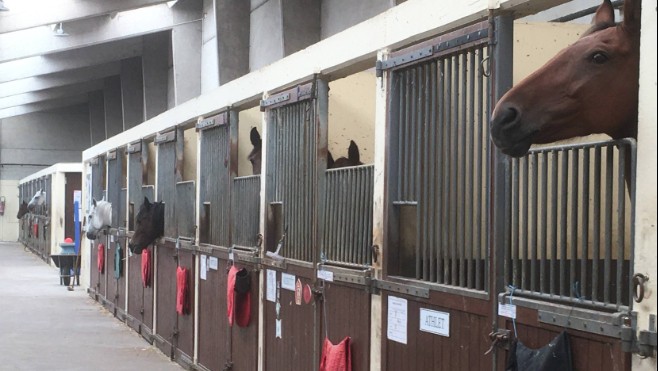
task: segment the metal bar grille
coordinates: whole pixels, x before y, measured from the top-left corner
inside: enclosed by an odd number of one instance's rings
[[[287,229],[285,248],[280,255],[293,259],[307,261],[313,260],[314,237],[313,226],[315,219],[313,204],[316,190],[315,185],[317,177],[316,161],[317,149],[316,140],[317,136],[315,100],[306,100],[267,111],[268,131],[268,149],[273,149],[273,156],[267,156],[267,177],[273,181],[268,183],[268,190],[267,199],[269,204],[281,203],[281,230]]]
[[[128,184],[128,201],[131,206],[132,204],[132,213],[130,222],[128,226],[128,230],[134,230],[134,218],[137,214],[142,203],[143,203],[144,195],[142,191],[142,151],[139,152],[131,153],[128,158],[129,165]],[[149,201],[153,202],[154,201],[151,197]],[[147,147],[143,149],[147,152]]]
[[[96,163],[91,165],[92,179],[92,197],[98,201],[103,199],[104,195],[105,183],[105,162],[104,157],[99,157]]]
[[[398,149],[393,154],[396,165],[392,170],[392,202],[398,213],[403,213],[402,208],[415,207],[415,221],[400,216],[400,225],[392,227],[400,230],[399,268],[391,270],[403,276],[425,281],[480,290],[486,289],[486,229],[488,223],[486,197],[489,173],[488,156],[489,79],[484,75],[483,64],[489,54],[485,40],[459,50],[447,51],[437,57],[393,71],[391,91],[394,116],[390,117],[392,137]],[[412,237],[402,232],[410,229],[414,231]],[[409,265],[416,266],[412,271],[404,267]]]
[[[121,215],[125,214],[125,209],[123,203],[121,202],[121,198],[122,178],[121,180],[123,162],[125,157],[123,154],[123,149],[117,149],[115,159],[108,159],[107,163],[108,169],[107,175],[108,179],[107,199],[112,205],[112,217],[111,226],[116,228],[125,226],[120,224],[120,220],[126,217],[122,218]]]
[[[510,260],[506,265],[505,277],[516,289],[515,294],[535,296],[597,307],[619,310],[630,305],[629,281],[632,273],[633,239],[631,222],[634,207],[628,186],[632,189],[635,149],[635,143],[631,139],[587,144],[552,147],[533,150],[528,156],[518,159],[511,159],[511,192],[512,228]]]
[[[326,190],[324,199],[325,205],[323,222],[324,224],[322,246],[325,261],[355,264],[360,265],[370,265],[371,259],[374,167],[370,165],[327,170],[325,174]]]
[[[191,206],[194,205],[196,196],[196,188],[194,180],[176,183],[176,204],[181,206],[176,207],[176,212],[177,236],[194,239],[196,235],[195,224],[195,208]]]
[[[176,164],[176,142],[159,143],[157,154],[158,158],[157,181],[157,200],[165,203],[165,224],[164,231],[165,237],[177,238],[177,228],[175,216],[176,178],[175,170]]]
[[[199,132],[201,136],[200,160],[202,170],[200,176],[200,209],[201,216],[200,231],[202,236],[206,236],[202,242],[225,247],[230,246],[229,234],[230,222],[230,204],[231,200],[230,189],[230,173],[229,168],[230,146],[229,125],[223,125]]]
[[[260,202],[260,175],[253,175],[234,178],[233,183],[232,205],[233,209],[233,218],[232,245],[240,247],[255,248],[258,242]]]

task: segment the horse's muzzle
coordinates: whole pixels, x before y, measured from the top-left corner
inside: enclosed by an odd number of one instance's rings
[[[92,240],[96,240],[97,236],[95,233],[87,232],[86,235],[87,239]]]
[[[532,139],[535,133],[533,131],[527,132],[527,128],[523,128],[521,117],[521,111],[513,105],[504,103],[498,105],[494,111],[491,118],[490,127],[491,138],[495,145],[505,154],[515,157],[520,157],[526,155],[532,143]]]

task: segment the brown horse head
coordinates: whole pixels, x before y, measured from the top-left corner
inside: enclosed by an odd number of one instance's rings
[[[348,151],[348,157],[341,157],[334,161],[332,154],[329,151],[327,162],[327,169],[339,168],[346,167],[362,165],[363,164],[360,160],[360,156],[359,149],[355,142],[351,139]]]
[[[130,251],[137,254],[141,254],[142,250],[152,243],[158,238],[164,234],[164,209],[165,205],[161,202],[157,202],[151,203],[146,196],[144,197],[144,201],[140,208],[138,213],[135,218],[135,230],[133,235],[128,244]]]
[[[261,173],[261,167],[262,141],[258,131],[255,127],[250,130],[250,140],[253,146],[252,150],[246,158],[251,162],[253,174],[257,175]]]
[[[28,203],[23,200],[19,206],[19,209],[17,215],[17,219],[23,219],[21,218],[29,212],[28,206]]]
[[[614,8],[609,0],[604,0],[595,14],[592,27],[576,42],[559,53],[539,69],[508,91],[497,103],[491,118],[491,136],[494,143],[506,154],[518,157],[525,155],[532,144],[550,142],[597,133],[609,134],[613,139],[637,136],[638,79],[639,73],[639,33],[640,1],[628,0],[624,1],[624,21],[617,25],[614,21]]]

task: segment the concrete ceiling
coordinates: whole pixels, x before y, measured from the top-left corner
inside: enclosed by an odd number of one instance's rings
[[[143,49],[142,35],[171,30],[174,25],[195,20],[184,14],[174,14],[167,0],[3,0],[8,11],[0,11],[0,120],[7,117],[49,110],[88,102],[89,94],[103,89],[104,78],[120,75],[120,60],[141,56]],[[59,23],[66,36],[56,35]]]

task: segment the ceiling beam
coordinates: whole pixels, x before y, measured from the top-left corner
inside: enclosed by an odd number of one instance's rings
[[[120,62],[116,61],[96,66],[85,67],[78,69],[33,77],[2,83],[0,83],[0,98],[36,91],[55,88],[87,81],[100,79],[111,76],[120,74]]]
[[[142,55],[142,37],[136,37],[130,39],[120,40],[66,52],[52,54],[45,56],[38,56],[2,63],[0,63],[0,83],[42,75],[78,69]]]
[[[65,98],[52,100],[3,109],[0,109],[0,120],[11,117],[37,112],[47,111],[52,109],[71,106],[86,103],[90,100],[87,93],[74,96],[69,96]]]
[[[168,0],[72,0],[42,1],[38,2],[22,0],[7,4],[11,11],[0,13],[0,34],[4,33],[13,32],[35,27],[90,18],[159,4],[166,3]]]
[[[118,13],[115,17],[107,16],[81,20],[65,24],[63,29],[69,36],[56,36],[51,27],[45,26],[28,29],[0,35],[0,63],[39,55],[43,55],[76,49],[171,29],[176,25],[189,23],[202,20],[200,12],[175,12],[165,4]]]
[[[67,97],[69,96],[103,89],[104,79],[100,79],[56,88],[10,96],[8,97],[0,98],[0,110],[18,106]]]

